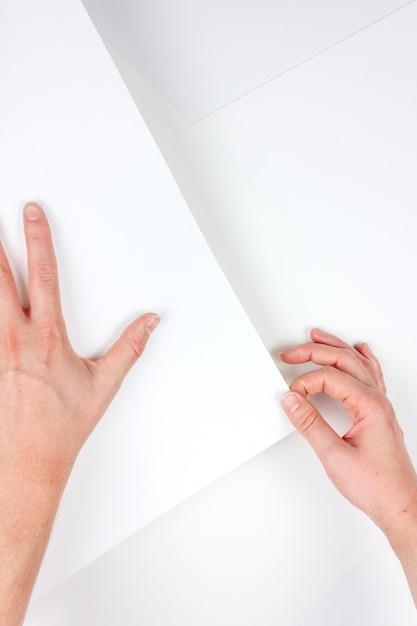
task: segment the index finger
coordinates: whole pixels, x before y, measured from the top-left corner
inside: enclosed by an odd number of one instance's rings
[[[367,384],[375,384],[379,381],[374,381],[374,371],[373,367],[367,368],[364,363],[365,359],[360,353],[350,349],[340,347],[336,348],[330,345],[322,343],[313,343],[309,343],[301,344],[281,353],[281,357],[284,362],[297,364],[301,363],[312,362],[318,365],[330,365],[350,375]]]
[[[30,305],[31,317],[43,320],[55,320],[61,316],[61,308],[57,266],[50,228],[44,212],[40,206],[34,203],[28,203],[24,209],[24,225],[28,259],[28,272]]]
[[[323,392],[335,399],[342,401],[345,409],[354,423],[356,423],[369,415],[371,411],[377,408],[380,409],[381,402],[387,401],[385,396],[377,391],[376,389],[365,384],[345,373],[330,366],[326,366],[319,369],[300,376],[291,383],[290,389],[301,394],[302,396],[313,395]]]

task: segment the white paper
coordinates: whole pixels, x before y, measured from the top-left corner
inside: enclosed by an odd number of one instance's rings
[[[394,14],[225,108],[195,126],[205,138],[215,142],[225,156],[311,241],[328,256],[393,323],[408,331],[408,341],[415,341],[417,307],[415,249],[417,190],[415,182],[417,167],[417,128],[416,121],[417,97],[416,68],[417,50],[417,3],[412,2]]]
[[[286,386],[212,256],[149,133],[79,0],[6,0],[0,8],[0,109],[1,233],[16,272],[24,299],[24,245],[20,212],[25,201],[38,200],[47,210],[53,229],[59,263],[64,312],[74,348],[83,356],[99,355],[111,345],[128,321],[147,310],[157,311],[163,318],[145,353],[104,418],[83,449],[66,490],[35,595],[44,592],[148,522],[290,432],[290,427],[277,408],[277,399]]]
[[[102,36],[110,42],[190,121],[194,122],[218,110],[276,77],[281,75],[394,11],[406,4],[408,0],[350,0],[346,2],[330,2],[326,0],[241,0],[139,0],[82,0]]]

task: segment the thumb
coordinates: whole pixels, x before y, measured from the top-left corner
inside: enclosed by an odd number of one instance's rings
[[[334,448],[339,447],[343,445],[343,441],[317,410],[314,405],[300,394],[293,392],[287,392],[281,398],[281,405],[284,411],[297,431],[301,433],[314,450],[321,461],[325,462],[324,455]]]
[[[119,388],[128,372],[141,356],[146,346],[150,335],[160,322],[160,317],[153,313],[147,313],[134,321],[125,329],[120,337],[108,351],[99,361],[98,363],[102,379],[105,378],[105,383],[110,389]]]

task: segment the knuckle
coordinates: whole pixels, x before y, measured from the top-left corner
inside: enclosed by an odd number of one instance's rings
[[[39,334],[40,339],[42,343],[49,345],[50,344],[54,345],[59,342],[60,334],[56,326],[52,325],[53,324],[49,324],[41,327]]]
[[[298,412],[296,412],[295,419],[295,426],[298,431],[302,434],[306,433],[313,426],[317,419],[318,415],[316,410],[312,407],[309,406],[300,408]]]
[[[362,361],[358,352],[351,348],[345,348],[344,351],[344,356],[348,361],[350,363],[361,363]]]
[[[42,326],[39,330],[38,339],[38,343],[40,351],[40,357],[42,362],[47,363],[51,360],[52,355],[58,350],[61,345],[61,334],[56,326],[51,324]]]
[[[142,354],[144,350],[146,342],[146,339],[142,336],[134,336],[130,338],[129,344],[131,349],[136,357],[139,358]]]
[[[328,378],[333,376],[337,368],[336,368],[332,365],[326,365],[316,371],[321,373],[323,377],[325,382]]]
[[[378,393],[378,399],[381,410],[384,414],[390,415],[394,415],[394,410],[392,405],[390,401],[387,396],[383,393]]]
[[[55,282],[57,274],[56,266],[52,263],[45,263],[39,263],[33,267],[32,272],[32,277],[37,281],[43,283],[49,284]]]
[[[354,351],[351,347],[341,347],[337,349],[341,352],[342,356],[343,355],[346,357],[350,358],[348,359],[356,358]]]
[[[22,353],[22,348],[21,341],[19,337],[19,333],[15,327],[10,327],[5,329],[3,337],[3,349],[7,358],[15,363],[20,360]]]

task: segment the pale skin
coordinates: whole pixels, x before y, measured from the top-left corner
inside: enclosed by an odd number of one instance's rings
[[[386,395],[386,389],[380,363],[365,342],[353,347],[337,337],[319,329],[312,329],[310,342],[302,344],[281,353],[282,361],[291,364],[311,362],[321,367],[294,380],[290,386],[291,391],[282,397],[281,404],[294,426],[305,438],[315,451],[333,484],[351,503],[366,513],[384,532],[403,566],[414,600],[417,606],[417,475],[404,444],[404,439],[393,408]],[[341,401],[352,422],[352,428],[341,438],[323,418],[307,397],[323,392]]]
[[[29,309],[22,308],[6,255],[0,244],[0,609],[0,625],[5,626],[21,626],[49,537],[61,496],[79,451],[119,389],[125,376],[142,354],[150,334],[160,321],[153,312],[141,316],[128,326],[119,339],[102,358],[93,361],[79,357],[70,346],[61,310],[57,266],[49,227],[44,211],[33,202],[24,209],[24,224],[28,255]],[[292,423],[313,447],[332,481],[347,499],[366,513],[385,533],[403,566],[414,598],[417,603],[417,476],[408,455],[394,411],[386,396],[385,384],[379,363],[366,344],[353,347],[334,336],[313,328],[310,342],[282,352],[282,360],[293,364],[311,361],[321,367],[296,379],[291,385],[291,392],[283,396],[282,404]],[[344,437],[338,436],[306,398],[322,391],[341,400],[354,424]]]
[[[158,324],[160,318],[154,313],[144,314],[128,326],[119,339],[102,358],[93,361],[79,357],[72,348],[68,338],[61,310],[57,267],[49,226],[44,212],[38,205],[31,203],[24,208],[24,226],[28,257],[28,280],[30,307],[23,310],[5,252],[0,244],[0,533],[0,625],[5,626],[18,626],[22,624],[32,590],[45,550],[62,493],[79,451],[112,400],[127,373],[143,352],[150,334]]]

